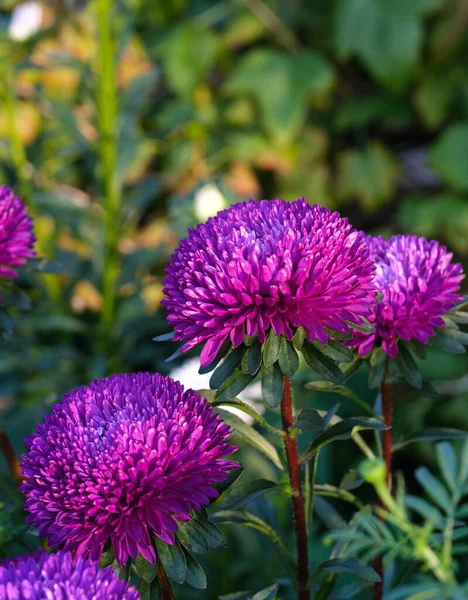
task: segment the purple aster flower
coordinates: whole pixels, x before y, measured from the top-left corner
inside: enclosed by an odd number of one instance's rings
[[[0,186],[0,276],[11,277],[16,277],[17,273],[13,267],[19,265],[24,265],[27,258],[34,258],[36,254],[33,248],[35,241],[35,237],[32,231],[33,221],[31,217],[27,216],[26,207],[20,199],[14,196],[13,191],[9,188],[5,186]]]
[[[140,373],[114,375],[68,393],[26,442],[27,452],[23,458],[22,472],[26,480],[21,489],[26,494],[25,507],[31,514],[26,520],[38,526],[40,535],[48,538],[49,544],[76,551],[77,555],[99,559],[107,540],[111,541],[118,562],[121,566],[131,557],[135,558],[139,552],[154,564],[156,557],[151,538],[152,534],[171,545],[178,527],[177,521],[189,521],[192,508],[197,511],[219,495],[211,484],[227,479],[229,469],[239,465],[222,459],[237,449],[226,442],[231,431],[200,395],[168,377],[157,374]]]
[[[352,228],[338,213],[317,205],[311,206],[304,198],[292,203],[278,200],[250,201],[234,205],[189,232],[188,238],[181,241],[166,271],[164,304],[168,314],[168,321],[175,329],[174,340],[184,341],[183,352],[206,341],[201,357],[202,365],[210,364],[228,336],[234,346],[241,345],[245,335],[257,335],[260,342],[265,341],[267,331],[272,328],[276,335],[284,334],[290,340],[296,328],[302,326],[310,340],[316,339],[324,343],[329,339],[325,327],[349,334],[352,330],[346,321],[363,324],[361,317],[370,316],[377,295],[373,284],[374,266],[368,258],[368,250],[362,235]]]
[[[376,265],[376,283],[384,298],[376,307],[370,320],[376,331],[371,334],[356,334],[350,344],[357,348],[361,357],[368,354],[380,337],[383,350],[393,359],[398,353],[397,342],[399,338],[406,341],[413,339],[425,344],[434,333],[434,328],[445,326],[442,316],[463,298],[457,292],[464,277],[461,264],[451,263],[453,255],[436,241],[429,241],[424,238],[408,235],[396,235],[386,241],[379,236],[367,238],[370,254]]]
[[[133,586],[129,586],[127,582],[121,581],[111,567],[100,569],[97,562],[82,558],[74,559],[70,552],[61,551],[56,554],[47,554],[43,550],[32,555],[28,555],[5,561],[0,566],[0,599],[5,600],[63,600],[67,599],[80,600],[139,600],[140,595]]]

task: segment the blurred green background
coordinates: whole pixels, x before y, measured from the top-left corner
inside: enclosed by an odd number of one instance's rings
[[[167,373],[188,358],[165,364],[164,359],[175,350],[171,344],[154,344],[152,337],[168,330],[160,304],[165,265],[178,240],[193,226],[229,204],[249,198],[300,198],[336,209],[365,231],[387,234],[407,232],[439,239],[450,247],[461,262],[468,262],[468,0],[167,0],[158,3],[153,0],[62,0],[24,3],[0,0],[0,183],[12,186],[25,200],[36,219],[37,252],[60,263],[59,275],[24,274],[19,282],[34,302],[31,312],[16,311],[17,333],[0,346],[0,413],[18,451],[46,410],[67,390],[115,371],[155,370]],[[468,427],[467,359],[432,352],[422,369],[441,392],[440,399],[416,399],[407,394],[397,398],[396,436],[428,425]],[[276,551],[251,531],[233,527],[228,551],[201,559],[209,578],[208,593],[184,590],[179,597],[209,598],[243,589],[258,590],[283,575]],[[344,453],[339,445],[322,454],[318,480],[337,483],[359,456],[350,442]],[[431,447],[412,445],[395,461],[409,479],[417,461],[432,462]],[[296,378],[298,404],[327,408],[340,398],[303,391],[302,385],[310,376],[301,371]],[[0,554],[24,551],[5,513],[0,521]],[[249,476],[275,477],[262,457],[248,451]],[[293,538],[285,499],[273,497],[285,535]],[[376,399],[367,389],[365,373],[357,373],[350,384],[372,405]],[[320,543],[321,521],[317,520],[312,557],[317,563],[329,556]],[[256,508],[268,519],[276,519],[272,506],[264,499]],[[340,414],[354,414],[354,406],[342,404]]]

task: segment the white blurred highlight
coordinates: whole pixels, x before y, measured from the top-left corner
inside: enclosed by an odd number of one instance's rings
[[[196,390],[203,389],[209,389],[209,381],[212,373],[201,375],[198,371],[200,364],[198,358],[194,358],[187,361],[180,366],[174,369],[170,374],[173,379],[179,381],[186,389],[191,388]],[[253,407],[259,414],[263,414],[265,408],[261,398],[261,384],[258,382],[252,385],[237,396],[243,401]],[[255,421],[249,415],[235,408],[229,407],[222,407],[223,409],[232,413],[239,417],[248,424],[252,424]]]

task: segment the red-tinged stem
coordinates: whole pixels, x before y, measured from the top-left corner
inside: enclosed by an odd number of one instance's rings
[[[386,467],[386,482],[388,487],[391,488],[392,476],[392,449],[393,447],[392,436],[393,414],[391,385],[385,377],[381,386],[381,392],[383,419],[385,423],[390,428],[383,431],[383,457]],[[374,600],[381,600],[383,596],[383,566],[382,557],[380,556],[375,559],[374,568],[381,578],[381,581],[376,583],[374,587]]]
[[[158,560],[158,574],[157,574],[159,581],[161,589],[162,596],[162,600],[177,600],[171,586],[170,582],[160,560]]]
[[[289,428],[294,424],[290,379],[285,376],[283,396],[281,403],[282,426],[285,433],[284,441],[291,486],[294,492],[293,499],[294,516],[296,532],[296,536],[298,569],[298,600],[309,600],[310,596],[309,589],[308,542],[304,498],[302,490],[301,477],[301,471],[297,446],[296,439],[289,434]]]
[[[11,472],[13,476],[18,483],[22,483],[22,477],[20,467],[20,462],[16,453],[12,445],[8,435],[4,429],[0,427],[0,449],[3,454]]]

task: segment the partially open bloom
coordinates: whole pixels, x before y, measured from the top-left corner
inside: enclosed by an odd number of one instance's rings
[[[100,570],[97,562],[81,558],[74,559],[69,552],[60,551],[56,554],[47,554],[44,550],[32,555],[28,555],[5,561],[0,566],[0,599],[5,600],[108,600],[139,600],[140,595],[133,586],[129,586],[127,582],[121,581],[111,567]]]
[[[36,524],[42,537],[47,537],[50,545],[76,551],[77,556],[100,557],[106,542],[110,539],[120,566],[140,552],[150,562],[156,561],[151,534],[169,544],[173,544],[179,521],[188,521],[192,509],[197,511],[219,495],[212,484],[226,479],[231,468],[239,465],[222,459],[236,449],[226,441],[231,431],[200,395],[169,378],[156,374],[141,373],[116,375],[69,392],[26,442],[27,452],[23,459],[22,472],[26,480],[21,489],[26,495],[25,507],[31,513],[27,520]]]
[[[9,277],[15,277],[18,273],[11,267],[25,265],[26,259],[35,257],[35,252],[33,248],[35,237],[32,230],[33,224],[32,218],[27,215],[25,206],[19,198],[15,197],[11,189],[5,186],[0,186],[0,276]]]
[[[373,316],[369,319],[375,328],[375,332],[370,334],[357,334],[350,343],[357,348],[361,356],[367,355],[380,338],[384,351],[393,359],[398,353],[398,338],[407,341],[414,339],[422,343],[427,343],[429,338],[434,335],[434,328],[444,326],[443,315],[452,308],[462,297],[457,293],[464,275],[460,264],[452,263],[452,253],[435,241],[429,241],[424,238],[408,235],[395,235],[387,241],[379,236],[367,238],[371,258],[376,262],[376,283],[383,296],[382,301],[375,307]]]
[[[368,258],[368,251],[362,235],[353,229],[346,219],[324,207],[312,206],[303,198],[292,203],[278,200],[250,201],[234,205],[190,231],[173,255],[166,271],[164,304],[168,314],[168,321],[175,329],[174,340],[184,341],[183,352],[200,343],[205,343],[201,356],[202,365],[210,364],[228,336],[234,346],[241,345],[245,335],[258,335],[260,342],[265,341],[267,331],[272,328],[276,335],[284,334],[290,340],[296,327],[303,326],[310,340],[328,341],[326,327],[346,333],[353,331],[346,321],[362,324],[362,317],[370,316],[377,293],[373,284],[374,265]]]

